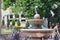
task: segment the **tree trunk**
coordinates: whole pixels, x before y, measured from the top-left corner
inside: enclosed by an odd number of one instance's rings
[[[0,34],[1,32],[1,0],[0,1]]]

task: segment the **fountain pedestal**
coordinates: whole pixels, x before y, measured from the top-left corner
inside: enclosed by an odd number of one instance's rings
[[[45,20],[39,19],[32,19],[28,20],[31,26],[29,26],[30,28],[28,29],[42,29],[41,25],[43,25],[43,21]]]
[[[44,40],[44,37],[46,37],[50,35],[53,31],[53,29],[21,29],[21,35],[26,38],[29,38],[37,40],[38,38],[39,40],[41,39],[39,38],[43,38],[40,40],[43,40]]]

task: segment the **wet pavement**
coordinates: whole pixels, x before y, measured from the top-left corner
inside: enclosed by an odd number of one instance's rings
[[[1,37],[0,35],[0,40],[12,40],[12,36],[10,35],[2,35]],[[49,39],[44,39],[47,40],[54,40],[54,38],[47,38]],[[27,40],[23,38],[25,37],[23,37],[19,39],[22,40]],[[41,40],[39,39],[27,39],[30,40]],[[59,40],[60,40],[60,39],[59,38]]]

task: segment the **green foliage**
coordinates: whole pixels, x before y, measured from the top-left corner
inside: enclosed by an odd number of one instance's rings
[[[60,2],[56,0],[52,1],[54,0],[16,0],[15,7],[12,9],[14,9],[13,12],[15,13],[19,13],[17,12],[23,11],[25,16],[26,17],[30,18],[31,16],[32,18],[35,13],[34,9],[35,11],[35,6],[38,6],[38,12],[41,16],[41,18],[44,17],[48,18],[47,17],[49,18],[51,16],[50,11],[51,10],[53,10],[53,5],[56,4],[58,5]]]
[[[13,2],[14,4],[16,0],[3,0],[2,4],[3,3],[2,9],[3,8],[5,10],[10,6],[12,6]]]
[[[30,22],[26,21],[26,27],[29,27],[29,23]]]
[[[3,0],[3,9],[5,10],[9,7],[10,3],[10,1],[8,0]]]
[[[4,20],[2,20],[2,25],[4,25]]]
[[[13,18],[12,23],[12,25],[15,25],[15,20]]]
[[[14,13],[18,13],[18,12],[23,11],[24,14],[26,18],[27,17],[27,18],[32,18],[35,13],[34,9],[35,10],[35,6],[38,6],[38,12],[40,14],[41,17],[41,19],[42,17],[48,18],[49,21],[54,21],[55,22],[55,21],[60,21],[59,17],[60,18],[60,1],[59,0],[15,0],[15,1],[13,0],[13,1],[10,1],[10,0],[5,0],[5,1],[3,1],[3,3],[5,6],[3,6],[5,10],[8,6],[10,6],[10,5],[15,4],[12,6],[12,12],[14,12]],[[50,10],[54,10],[56,15],[55,15],[55,18],[53,18],[51,16]],[[59,8],[57,8],[57,10],[54,9],[54,7],[53,7],[54,4],[57,4],[59,6]],[[55,18],[58,18],[58,19],[55,19]],[[54,20],[56,20],[54,21]],[[52,19],[51,18],[52,18]],[[50,20],[51,19],[51,20]],[[53,19],[54,19],[54,20]]]
[[[19,21],[18,19],[17,24],[19,27],[21,23],[20,24],[20,20]]]
[[[15,14],[15,18],[19,18],[19,15],[17,14]]]
[[[58,18],[57,17],[53,18],[55,17],[48,19],[50,22],[58,22]]]

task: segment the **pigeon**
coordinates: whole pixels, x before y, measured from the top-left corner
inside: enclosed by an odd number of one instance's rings
[[[50,12],[52,15],[53,18],[55,14],[54,13],[51,9]]]

